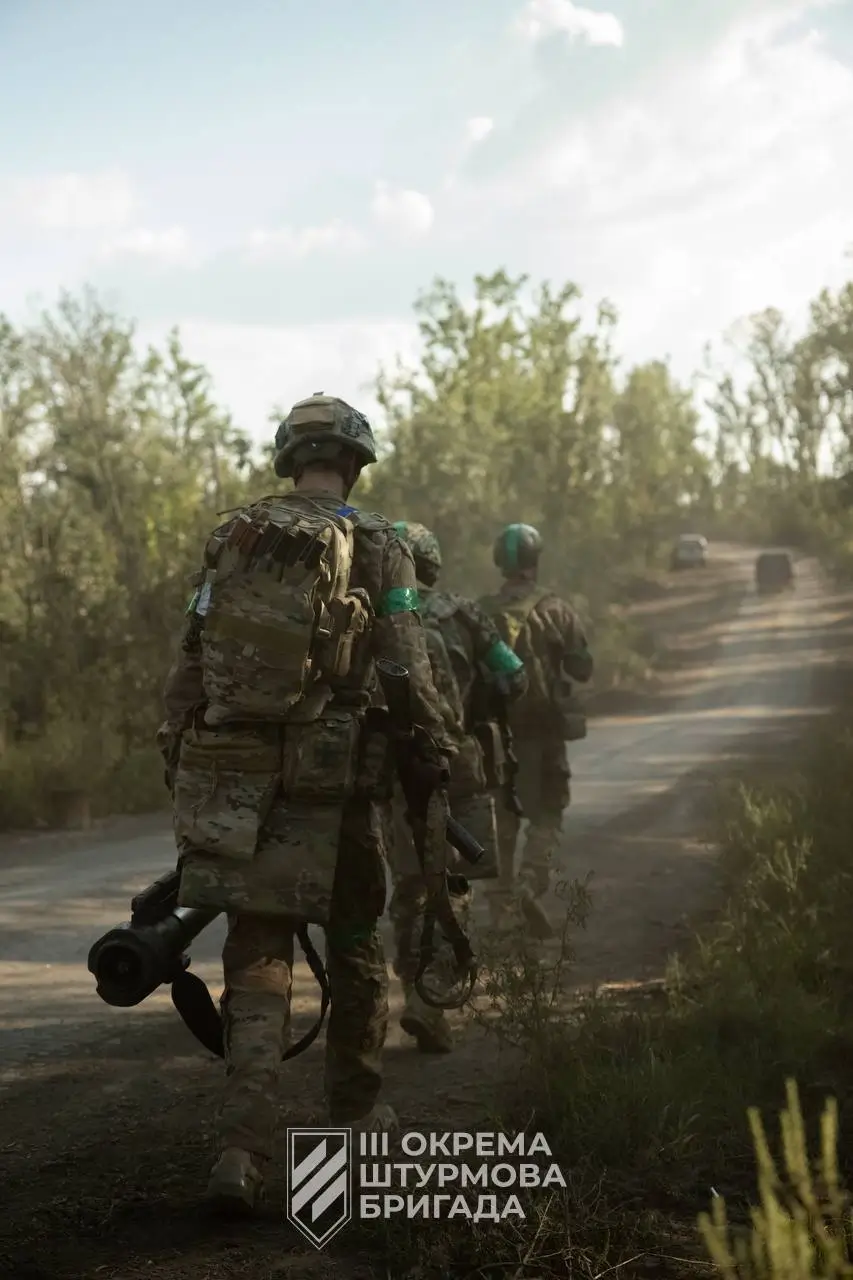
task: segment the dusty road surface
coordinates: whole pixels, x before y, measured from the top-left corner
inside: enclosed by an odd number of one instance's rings
[[[131,894],[174,865],[173,842],[164,817],[112,823],[95,836],[26,836],[0,843],[0,1179],[4,1212],[0,1220],[0,1274],[21,1278],[175,1276],[198,1278],[322,1274],[357,1275],[344,1241],[328,1256],[306,1250],[282,1218],[282,1185],[273,1179],[268,1214],[247,1234],[224,1238],[213,1231],[197,1204],[210,1156],[210,1123],[222,1067],[197,1046],[161,992],[133,1011],[110,1010],[96,998],[85,960],[94,937],[125,918]],[[732,762],[761,734],[780,734],[821,709],[824,671],[849,642],[850,601],[824,587],[815,564],[801,560],[795,592],[759,600],[752,589],[753,551],[725,546],[706,576],[673,575],[667,598],[649,607],[674,649],[697,655],[677,669],[647,713],[596,718],[573,754],[573,801],[565,820],[565,875],[578,878],[593,870],[594,914],[578,943],[578,982],[622,980],[661,972],[667,953],[683,936],[685,915],[702,909],[714,892],[712,854],[702,845],[695,815],[695,780],[724,759]],[[457,1016],[457,1049],[446,1059],[418,1057],[393,1020],[388,1051],[388,1095],[409,1127],[466,1128],[489,1103],[488,1082],[500,1079],[500,1055]],[[321,1041],[290,1066],[281,1117],[285,1123],[322,1123]],[[219,921],[195,944],[193,966],[219,995]],[[299,966],[294,985],[295,1033],[307,1028],[316,1009],[316,988],[304,964]]]

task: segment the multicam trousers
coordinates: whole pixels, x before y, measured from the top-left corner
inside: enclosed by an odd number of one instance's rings
[[[563,815],[570,802],[570,770],[567,760],[566,743],[560,738],[515,737],[514,746],[519,768],[516,780],[516,789],[528,823],[525,842],[517,874],[520,886],[525,887],[533,898],[540,898],[548,891],[550,875],[559,844]],[[515,856],[522,820],[513,815],[499,799],[497,808],[500,861],[499,892],[509,890],[515,881]]]
[[[385,906],[386,886],[379,815],[374,805],[353,802],[344,810],[329,925],[325,928],[327,969],[332,992],[326,1040],[325,1089],[332,1124],[345,1124],[365,1116],[374,1105],[381,1087],[381,1056],[388,1028],[387,973],[383,948],[377,925]],[[225,1041],[226,1081],[218,1118],[219,1146],[242,1148],[264,1159],[272,1156],[282,1055],[289,1041],[295,923],[287,919],[243,914],[231,918],[223,952],[224,988],[221,1004]]]

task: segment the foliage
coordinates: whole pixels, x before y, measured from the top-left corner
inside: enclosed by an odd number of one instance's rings
[[[813,1173],[808,1155],[806,1131],[796,1084],[791,1078],[786,1083],[788,1105],[780,1117],[784,1176],[777,1168],[757,1108],[749,1108],[749,1121],[757,1160],[760,1207],[751,1211],[751,1230],[729,1228],[724,1198],[715,1196],[710,1214],[702,1213],[699,1219],[700,1231],[720,1274],[727,1280],[836,1280],[853,1275],[853,1217],[850,1210],[850,1198],[841,1185],[838,1166],[838,1109],[834,1098],[827,1102],[820,1123],[821,1152]]]
[[[693,396],[659,360],[623,371],[616,354],[617,313],[603,301],[591,317],[575,284],[537,286],[501,272],[475,278],[472,305],[440,278],[415,303],[423,344],[419,368],[381,371],[377,391],[387,418],[383,459],[361,481],[357,497],[396,518],[423,519],[442,539],[447,585],[475,595],[492,587],[491,545],[502,524],[518,520],[535,523],[546,537],[543,578],[581,601],[610,684],[642,681],[649,664],[648,638],[633,630],[613,607],[662,564],[669,539],[690,527],[812,546],[845,573],[853,566],[853,542],[846,533],[853,486],[853,284],[815,299],[807,332],[793,337],[778,312],[768,311],[745,324],[733,372],[714,375],[706,402],[713,419],[710,437]],[[188,358],[175,331],[160,350],[139,351],[133,326],[85,291],[20,329],[0,316],[0,742],[3,795],[0,824],[35,822],[49,789],[83,786],[94,795],[95,810],[152,803],[158,766],[153,747],[162,683],[203,539],[222,512],[271,487],[268,447],[256,451],[216,402],[208,372]]]
[[[562,952],[555,963],[536,963],[517,938],[481,941],[486,964],[481,1022],[516,1054],[515,1081],[497,1105],[495,1128],[544,1132],[568,1183],[559,1195],[530,1191],[524,1232],[493,1224],[486,1238],[448,1226],[429,1258],[435,1266],[491,1264],[495,1273],[546,1277],[659,1274],[679,1278],[720,1274],[745,1280],[825,1280],[851,1274],[849,1199],[842,1187],[852,1185],[850,1054],[853,876],[849,873],[850,777],[853,766],[853,721],[846,714],[804,745],[801,768],[786,779],[726,787],[716,799],[726,903],[691,955],[673,964],[665,982],[630,985],[578,1000],[571,991],[571,939],[590,907],[586,885],[568,885]],[[784,1176],[774,1171],[757,1112],[776,1112],[785,1081],[800,1080],[797,1095],[790,1084],[782,1120]],[[804,1126],[819,1126],[822,1161],[814,1176],[808,1166]],[[415,1236],[394,1240],[397,1256],[417,1255]],[[758,1160],[758,1208],[753,1210],[755,1156]]]
[[[377,391],[391,428],[389,450],[370,487],[379,508],[430,525],[443,543],[447,580],[470,592],[488,589],[494,577],[490,547],[503,524],[521,520],[539,527],[547,541],[543,569],[556,586],[587,595],[596,613],[614,576],[653,560],[662,540],[679,531],[690,507],[699,504],[707,490],[707,464],[697,445],[698,418],[689,393],[677,385],[665,363],[651,362],[620,378],[613,348],[616,312],[602,303],[591,326],[582,324],[579,290],[571,283],[557,290],[545,282],[530,296],[526,277],[512,279],[503,272],[475,278],[474,305],[465,307],[453,285],[440,279],[416,303],[423,348],[421,367],[381,374]]]
[[[63,296],[55,315],[44,315],[36,326],[17,334],[5,320],[0,325],[0,547],[3,569],[0,599],[3,654],[2,713],[7,740],[24,752],[41,743],[31,762],[53,785],[107,786],[112,770],[133,751],[152,743],[162,681],[170,661],[172,640],[187,596],[186,574],[196,565],[203,537],[216,522],[216,512],[239,502],[246,495],[248,444],[213,401],[208,374],[184,356],[177,333],[171,335],[163,352],[135,353],[133,327],[105,310],[91,294],[77,300]]]

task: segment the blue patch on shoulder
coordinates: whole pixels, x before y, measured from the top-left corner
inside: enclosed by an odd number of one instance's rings
[[[357,509],[351,506],[342,503],[336,514],[345,518],[354,513]]]

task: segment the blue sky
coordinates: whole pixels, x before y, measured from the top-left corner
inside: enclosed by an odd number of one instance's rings
[[[742,314],[773,303],[797,315],[815,290],[844,278],[853,227],[853,1],[765,0],[627,0],[582,6],[561,0],[260,0],[147,0],[145,6],[106,0],[3,0],[0,11],[0,237],[0,311],[22,320],[31,305],[88,282],[139,323],[142,338],[156,340],[177,323],[191,354],[211,367],[219,392],[241,425],[260,438],[273,401],[293,401],[322,386],[373,409],[367,385],[380,361],[417,352],[410,304],[437,273],[468,289],[474,274],[502,267],[559,282],[574,279],[592,302],[607,294],[623,313],[618,346],[628,361],[668,354],[684,377],[700,362],[703,346]]]

